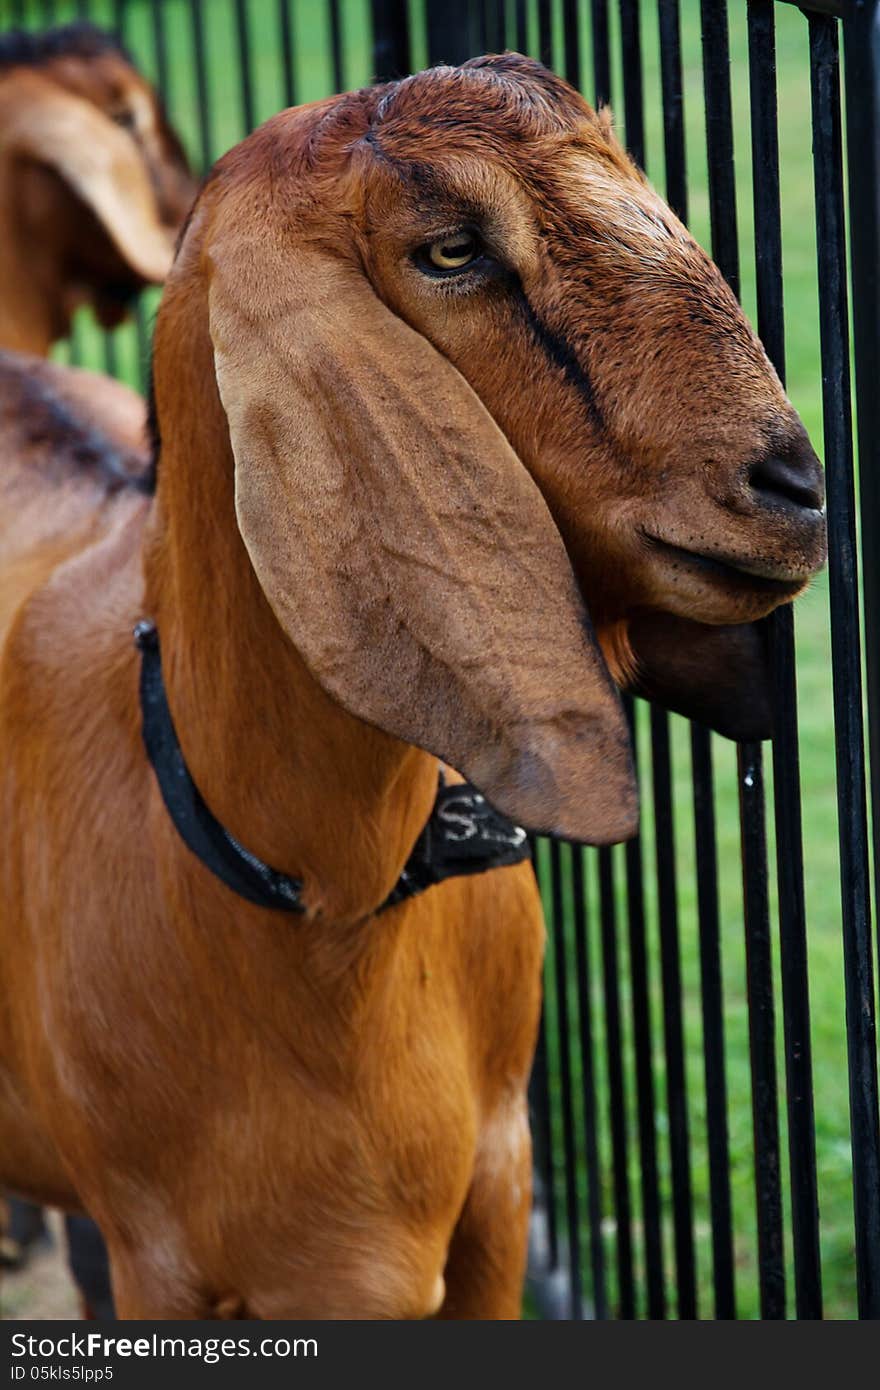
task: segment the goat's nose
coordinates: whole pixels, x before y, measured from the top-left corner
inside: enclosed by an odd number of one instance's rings
[[[770,455],[749,467],[749,483],[752,490],[763,504],[774,506],[782,505],[818,511],[824,506],[824,481],[821,465],[810,447],[788,456],[780,455]]]

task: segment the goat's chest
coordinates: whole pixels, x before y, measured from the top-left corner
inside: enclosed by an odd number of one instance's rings
[[[171,1248],[181,1269],[199,1270],[201,1285],[258,1317],[420,1317],[434,1312],[448,1249],[488,1136],[501,1134],[496,1116],[512,1097],[524,1100],[538,1013],[542,931],[531,871],[525,866],[427,893],[410,919],[376,919],[376,956],[354,961],[335,976],[315,967],[306,981],[291,968],[289,938],[255,925],[249,952],[230,953],[218,934],[192,946],[186,969],[169,973],[160,956],[124,983],[127,998],[162,997],[162,1019],[186,1020],[185,1047],[160,1027],[158,1010],[132,1009],[124,1031],[101,1039],[102,1076],[138,1104],[109,1112],[81,1138],[90,1155],[78,1164],[85,1198],[107,1228],[132,1232],[146,1262]],[[81,1054],[77,1075],[86,1092],[96,1084],[88,1017],[75,1017],[65,1026],[66,1050]],[[528,1142],[520,1124],[516,1142]]]
[[[531,873],[525,869],[467,889],[458,891],[459,922],[439,894],[413,923],[418,947],[390,957],[383,984],[338,1026],[330,1009],[310,1025],[322,1039],[322,1059],[298,1057],[296,1047],[241,1060],[235,1070],[247,1085],[235,1106],[241,1122],[211,1136],[212,1165],[236,1169],[229,1203],[210,1195],[202,1212],[189,1211],[195,1240],[206,1241],[197,1263],[217,1269],[212,1284],[240,1289],[248,1309],[259,1316],[420,1317],[435,1312],[450,1243],[480,1159],[489,1143],[502,1146],[501,1164],[509,1164],[510,1135],[502,1122],[514,1094],[524,1099],[538,1010],[542,931],[535,914]],[[516,1143],[527,1143],[527,1134],[517,1125]]]
[[[186,1194],[186,1243],[214,1289],[236,1291],[252,1317],[422,1317],[434,1313],[451,1236],[470,1187],[480,1127],[479,1106],[461,1033],[442,1047],[414,1028],[407,1050],[389,1037],[385,1068],[372,1059],[351,1077],[350,1086],[305,1084],[283,1066],[260,1080],[260,1097],[240,1095],[225,1120],[216,1114],[206,1127],[204,1152],[194,1154],[193,1168],[180,1174],[181,1198]]]

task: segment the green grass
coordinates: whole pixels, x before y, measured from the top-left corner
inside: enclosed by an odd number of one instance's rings
[[[822,577],[797,607],[797,645],[820,1208],[826,1312],[845,1318],[855,1314],[853,1230],[836,815],[827,579]],[[821,452],[822,419],[806,20],[794,6],[779,4],[777,26],[788,383],[790,394]],[[758,1307],[749,1053],[735,758],[733,747],[715,739],[715,753],[730,1137],[739,1315],[757,1316]],[[682,720],[672,720],[681,948],[701,1315],[711,1317],[711,1256],[689,742]],[[205,8],[211,117],[209,157],[215,157],[245,133],[238,91],[239,63],[231,0],[210,0]],[[745,2],[730,5],[736,165],[744,305],[754,317],[755,289]],[[701,241],[710,244],[698,0],[681,0],[691,227]],[[666,1123],[650,776],[645,774],[643,835],[661,1180],[664,1195],[666,1264],[673,1278],[668,1140]],[[170,63],[169,106],[197,166],[202,163],[189,10],[186,0],[165,0]],[[309,101],[332,90],[325,5],[320,0],[298,0],[294,6],[296,98]],[[276,0],[250,0],[256,115],[261,120],[284,104]],[[656,6],[642,4],[648,173],[662,190],[664,181]],[[591,910],[590,923],[604,1182],[605,1240],[613,1291],[613,1242],[603,1010],[596,914]],[[634,1071],[626,932],[620,931],[632,1189],[635,1201],[635,1249],[641,1264]],[[370,79],[368,0],[344,0],[345,84],[358,86]],[[117,333],[115,370],[135,384],[143,380],[143,343],[157,296],[147,296],[140,336],[133,325]],[[148,74],[156,73],[150,10],[145,0],[130,0],[125,38]],[[72,352],[75,359],[102,369],[107,362],[103,340],[85,314],[78,320]],[[418,2],[412,4],[418,58],[424,59],[424,28]],[[784,1066],[779,1050],[781,1150],[785,1157]],[[641,766],[650,768],[645,711],[639,717]],[[590,93],[590,49],[584,4],[584,90]],[[786,1176],[785,1207],[790,1311],[793,1293]],[[111,0],[93,0],[92,16],[109,22]],[[591,907],[598,900],[591,854],[587,881]],[[74,8],[70,0],[58,0],[56,14],[66,19]],[[42,7],[30,0],[27,21],[38,24]],[[548,1014],[552,1036],[557,1003],[549,988]],[[567,906],[568,951],[574,949],[570,900]],[[530,44],[536,45],[535,7],[531,7]],[[773,792],[769,753],[764,762],[769,794]],[[781,999],[777,980],[777,1034],[781,1036]],[[555,35],[560,35],[560,4],[555,0]],[[621,879],[622,853],[617,851],[616,872]],[[774,851],[772,824],[769,829],[771,867]],[[613,90],[622,91],[618,67]],[[559,1065],[555,1043],[550,1062]],[[0,0],[0,20],[9,18]]]

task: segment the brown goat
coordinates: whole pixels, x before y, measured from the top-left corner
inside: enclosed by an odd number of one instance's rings
[[[69,334],[72,311],[82,302],[90,303],[102,325],[109,328],[121,322],[137,293],[148,283],[161,283],[170,267],[175,237],[196,192],[180,142],[168,123],[157,96],[112,37],[88,24],[75,24],[37,35],[14,32],[0,40],[0,346],[45,355],[53,342]]]
[[[624,716],[602,649],[621,683],[637,663],[629,625],[651,655],[636,677],[676,701],[688,654],[702,656],[700,713],[730,726],[754,698],[748,625],[800,591],[825,557],[821,474],[800,422],[722,277],[578,95],[538,65],[509,54],[281,113],[218,163],[189,224],[160,309],[153,360],[161,446],[154,498],[38,443],[5,466],[3,644],[0,650],[0,904],[0,1182],[54,1202],[85,1205],[105,1231],[121,1317],[517,1317],[520,1304],[531,1181],[526,1089],[539,1008],[543,923],[531,869],[524,864],[448,881],[379,914],[432,810],[441,756],[519,823],[605,844],[634,833],[637,801]],[[134,624],[147,617],[158,626],[169,703],[188,767],[210,810],[249,852],[302,880],[306,914],[291,919],[238,897],[182,844],[142,747]],[[653,619],[679,625],[655,643]]]

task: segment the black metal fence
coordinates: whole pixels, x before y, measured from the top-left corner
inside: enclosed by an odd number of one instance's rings
[[[630,708],[647,809],[641,837],[614,851],[541,843],[536,853],[549,923],[546,1004],[532,1090],[537,1189],[531,1287],[537,1311],[555,1317],[823,1316],[880,1317],[880,1145],[864,703],[874,757],[871,784],[875,870],[880,832],[880,171],[880,0],[816,0],[797,14],[790,0],[484,0],[35,0],[0,0],[2,22],[40,25],[80,15],[116,27],[160,86],[195,158],[203,166],[272,110],[298,100],[507,45],[540,56],[599,102],[613,102],[633,155],[650,170],[663,168],[666,196],[683,218],[706,222],[714,258],[737,293],[743,270],[761,336],[781,375],[786,368],[783,259],[787,179],[780,175],[780,131],[812,148],[812,182],[794,186],[795,216],[816,221],[815,252],[792,271],[799,302],[817,316],[813,407],[821,396],[830,529],[828,597],[834,717],[809,736],[836,756],[836,799],[801,797],[794,619],[788,610],[774,617],[776,737],[770,760],[761,745],[741,745],[733,758],[707,731],[643,706]],[[132,379],[142,378],[149,338],[148,306],[132,331],[104,340],[78,324],[71,355]],[[776,25],[785,26],[787,52],[801,42],[804,85],[794,110],[777,109]],[[823,862],[838,835],[839,892],[822,870],[823,908],[809,915],[813,859]],[[745,207],[734,155],[751,165],[752,195]],[[847,1072],[848,1118],[828,1118]],[[856,488],[850,366],[854,366],[859,468]],[[740,830],[739,851],[729,840],[733,783]],[[808,966],[808,940],[822,948],[820,976]],[[824,989],[821,1015],[809,1010],[818,979]]]
[[[555,845],[542,859],[555,944],[555,1047],[546,1026],[535,1076],[534,1102],[546,1239],[537,1287],[552,1291],[563,1316],[608,1315],[608,1254],[616,1263],[616,1314],[695,1317],[698,1307],[670,756],[670,722],[663,711],[650,710],[662,1038],[652,1028],[642,852],[638,840],[625,847],[625,895],[616,895],[607,851],[599,853],[599,912],[601,924],[614,1238],[610,1253],[601,1235],[602,1173],[598,1157],[595,1036],[590,1011],[583,850],[572,850],[571,870],[577,920],[574,961],[564,938],[561,850]],[[880,229],[880,8],[874,3],[804,5],[810,75],[825,459],[828,474],[830,615],[852,1172],[854,1314],[880,1318],[880,1165],[858,567],[851,403],[847,260],[852,274],[869,723],[874,742],[874,829],[877,833],[880,687],[877,683],[878,559],[875,542],[879,454],[877,431]],[[772,752],[785,1096],[787,1104],[789,1212],[784,1209],[763,756],[760,745],[742,745],[737,753],[752,1103],[759,1310],[764,1318],[823,1316],[823,1297],[809,993],[793,618],[788,610],[774,618],[776,737]],[[754,1277],[754,1268],[738,1272],[732,1211],[712,751],[707,731],[693,725],[691,738],[714,1315],[736,1316],[736,1284]],[[758,328],[772,360],[785,375],[780,181],[773,0],[748,0],[747,18]],[[740,281],[727,6],[723,0],[702,0],[700,7],[712,254],[737,293]],[[658,2],[666,196],[684,218],[688,212],[682,95],[679,4]],[[621,2],[623,101],[628,145],[640,163],[645,159],[639,4]],[[615,917],[627,917],[637,1122],[635,1137],[627,1134]],[[594,86],[598,100],[609,94],[607,6],[594,4]],[[571,1037],[581,1046],[581,1113],[588,1221],[581,1217]],[[626,1144],[638,1145],[642,1289],[635,1273],[633,1200]],[[847,166],[842,151],[840,34],[846,55]],[[580,1032],[570,1028],[566,966],[575,970]],[[666,1204],[658,1174],[658,1130],[669,1145]],[[663,1048],[666,1103],[658,1101],[653,1055]],[[563,1161],[554,1152],[554,1111],[559,1114]],[[847,167],[852,234],[848,249],[845,219]],[[547,1059],[557,1058],[558,1085],[552,1086]],[[793,1273],[794,1298],[787,1292],[787,1264]]]

